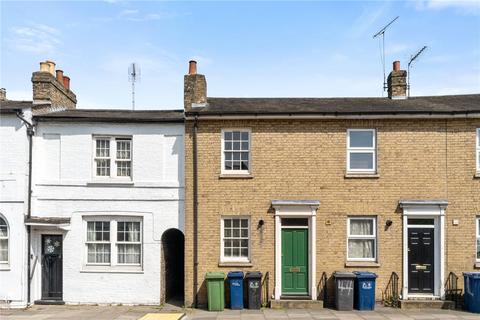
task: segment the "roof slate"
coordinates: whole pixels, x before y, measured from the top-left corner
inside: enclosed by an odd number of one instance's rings
[[[87,122],[183,122],[183,110],[139,110],[133,111],[129,110],[109,109],[75,109],[49,113],[33,117],[38,121],[64,121]]]
[[[195,107],[188,111],[186,115],[274,115],[297,114],[368,114],[435,113],[480,113],[480,94],[470,94],[468,95],[432,96],[418,97],[411,97],[407,99],[372,98],[217,98],[213,97],[207,99],[208,105],[204,107]]]

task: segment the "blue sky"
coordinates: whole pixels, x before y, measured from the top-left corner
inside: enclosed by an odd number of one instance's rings
[[[405,68],[410,55],[424,45],[430,47],[413,67],[411,75],[412,95],[480,93],[480,2],[443,0],[413,1],[378,1],[242,2],[225,1],[207,2],[109,1],[69,1],[1,2],[1,71],[0,86],[6,88],[9,99],[31,99],[31,71],[38,70],[40,61],[51,59],[71,78],[71,88],[77,95],[79,108],[129,108],[131,99],[127,71],[130,62],[138,62],[142,71],[141,81],[137,85],[137,108],[183,108],[183,76],[187,71],[189,59],[197,59],[199,72],[207,75],[208,96],[270,97],[382,96],[383,78],[378,41],[371,38],[374,33],[395,16],[401,16],[388,31],[386,38],[386,69],[390,72],[392,61],[398,59]]]

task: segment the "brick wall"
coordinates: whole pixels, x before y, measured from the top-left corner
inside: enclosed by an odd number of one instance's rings
[[[480,119],[447,120],[424,120],[269,120],[219,121],[211,120],[199,121],[198,130],[198,253],[199,304],[206,304],[205,273],[209,271],[230,271],[234,270],[270,272],[270,296],[274,287],[274,218],[270,206],[273,199],[320,200],[321,204],[317,211],[317,283],[324,270],[330,276],[336,270],[368,270],[378,273],[376,299],[380,299],[392,271],[396,271],[402,278],[402,211],[398,206],[399,199],[448,199],[450,203],[446,211],[446,274],[451,271],[461,275],[462,271],[473,270],[475,255],[474,217],[480,213],[480,179],[475,178],[475,128],[480,127]],[[378,259],[380,267],[370,268],[346,267],[346,218],[352,215],[377,215],[379,244]],[[220,215],[251,215],[251,250],[252,267],[220,267]],[[346,178],[346,132],[347,128],[376,128],[377,132],[379,178]],[[221,159],[221,128],[250,128],[252,132],[252,179],[220,179]],[[186,197],[185,209],[186,305],[193,303],[193,264],[192,121],[186,121],[185,157]],[[257,229],[256,225],[261,218],[266,222],[262,229]],[[393,221],[392,227],[385,229],[385,222],[389,219]],[[454,218],[461,219],[458,226],[451,225]]]

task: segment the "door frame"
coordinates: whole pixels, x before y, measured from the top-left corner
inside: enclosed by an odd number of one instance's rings
[[[306,218],[308,222],[308,293],[310,300],[317,300],[316,277],[316,211],[320,204],[320,202],[316,200],[302,200],[298,201],[286,200],[272,200],[272,206],[275,212],[274,214],[275,218],[275,282],[274,299],[279,301],[282,294],[282,239],[281,232],[282,228],[281,221],[282,218]]]
[[[406,201],[400,201],[400,207],[403,208],[403,281],[402,298],[405,299],[423,297],[434,297],[444,299],[445,294],[444,290],[445,268],[445,210],[448,203],[446,200],[423,201]],[[409,227],[423,227],[419,225],[408,225],[408,218],[429,219],[434,219],[434,290],[433,294],[415,294],[409,293],[408,274],[408,231]]]

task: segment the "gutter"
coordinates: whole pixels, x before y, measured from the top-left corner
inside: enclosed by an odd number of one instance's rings
[[[197,117],[208,120],[227,120],[250,119],[317,119],[452,119],[461,118],[459,119],[472,118],[480,118],[480,111],[473,111],[471,112],[421,112],[383,113],[379,112],[375,113],[295,113],[273,113],[269,114],[259,113],[230,113],[226,114],[218,113],[185,113],[186,120],[192,120]]]
[[[193,139],[192,143],[193,153],[193,254],[194,258],[193,265],[193,285],[194,303],[194,307],[197,308],[198,306],[198,241],[198,160],[197,139],[198,123],[196,115],[194,119],[193,134]]]
[[[34,128],[33,124],[24,118],[22,111],[17,111],[16,116],[27,126],[27,133],[29,146],[28,165],[28,185],[27,208],[27,219],[31,218],[31,206],[32,184],[32,156],[33,142]],[[31,301],[31,273],[30,275],[31,263],[30,259],[31,253],[31,226],[27,224],[27,278],[27,305],[29,305]]]

